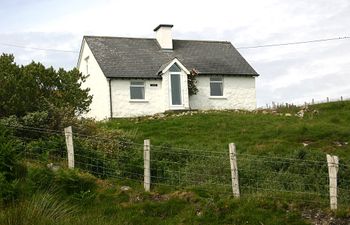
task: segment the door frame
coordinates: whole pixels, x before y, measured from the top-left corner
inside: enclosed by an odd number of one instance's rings
[[[182,71],[180,72],[169,72],[169,86],[168,91],[169,89],[169,108],[175,110],[180,110],[184,109],[184,97],[183,84],[183,80]],[[173,105],[172,102],[172,95],[171,80],[171,76],[174,75],[179,75],[180,79],[180,86],[181,104],[179,105]]]

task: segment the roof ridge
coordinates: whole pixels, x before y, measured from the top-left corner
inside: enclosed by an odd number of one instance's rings
[[[109,36],[102,36],[96,35],[98,36],[92,35],[84,35],[83,38],[87,38],[85,37],[92,38],[109,38],[113,39],[111,38],[122,39],[144,39],[151,40],[155,40],[155,38],[150,38],[134,37],[125,37]]]
[[[156,40],[156,38],[151,38],[133,37],[128,37],[110,36],[88,35],[84,35],[83,38],[100,38],[117,39],[135,39],[152,40]],[[200,42],[204,42],[209,43],[207,42],[218,43],[231,43],[230,41],[216,40],[207,40],[189,39],[172,39],[175,41],[191,41]]]
[[[204,40],[192,39],[194,40],[190,39],[174,39],[172,40],[179,41],[191,41],[200,42],[204,42],[208,43],[206,42],[222,43],[231,43],[230,41],[226,41],[220,40],[222,41],[218,40]]]

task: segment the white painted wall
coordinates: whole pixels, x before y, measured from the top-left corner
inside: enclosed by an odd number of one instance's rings
[[[187,77],[186,73],[182,71],[180,75],[181,77],[181,86],[183,94],[182,103],[182,107],[172,108],[170,102],[170,86],[169,77],[171,73],[167,72],[162,75],[162,80],[141,80],[139,79],[134,81],[145,81],[145,100],[130,100],[130,82],[133,80],[125,79],[126,80],[118,79],[113,79],[111,82],[112,99],[113,117],[117,118],[126,117],[133,117],[151,115],[169,110],[180,110],[189,109],[189,103],[187,83]],[[157,84],[157,87],[152,87],[151,84]]]
[[[86,81],[82,86],[84,88],[90,88],[90,94],[94,97],[90,106],[90,111],[86,114],[82,116],[87,117],[94,118],[100,120],[106,119],[110,117],[109,98],[109,85],[107,79],[104,75],[98,64],[89,47],[84,40],[82,46],[81,58],[80,62],[77,66],[80,72],[81,72],[85,75],[90,74]],[[89,57],[88,62],[88,72],[86,68],[87,64],[85,60],[86,57]]]
[[[255,77],[247,77],[225,76],[223,78],[223,97],[210,97],[210,76],[204,76],[202,75],[197,77],[197,87],[199,91],[196,95],[190,97],[190,105],[191,109],[209,110],[212,109],[239,109],[252,110],[256,109],[256,98],[255,81]]]
[[[134,81],[145,81],[145,100],[130,100],[130,80],[113,79],[111,83],[112,99],[113,117],[119,118],[122,117],[135,117],[139,116],[152,115],[158,113],[164,112],[165,110],[163,89],[162,86],[162,80],[141,80],[139,79]],[[157,84],[157,87],[151,87],[150,84]]]

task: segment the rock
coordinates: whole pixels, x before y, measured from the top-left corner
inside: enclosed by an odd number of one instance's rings
[[[287,113],[283,114],[287,117],[291,117],[293,115],[289,113]]]
[[[159,119],[160,118],[164,118],[166,115],[162,113],[160,114],[158,114]]]
[[[203,212],[198,209],[196,210],[196,214],[199,218],[200,217],[203,215]]]
[[[60,166],[58,165],[53,164],[55,163],[50,163],[46,165],[48,166],[47,167],[53,171],[53,172],[57,172],[60,168]]]
[[[131,190],[131,187],[127,186],[121,186],[120,189],[122,191],[127,191]]]
[[[304,116],[305,111],[303,109],[299,111],[296,115],[301,118],[305,117]]]
[[[268,112],[264,110],[263,112],[262,110],[262,114],[268,114]]]

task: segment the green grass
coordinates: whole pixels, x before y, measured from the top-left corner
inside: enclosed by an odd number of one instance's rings
[[[181,116],[171,114],[164,118],[152,119],[147,117],[134,119],[117,119],[99,124],[100,127],[132,134],[134,142],[142,144],[144,139],[151,139],[151,143],[160,147],[151,149],[152,165],[152,174],[167,177],[168,180],[152,180],[163,184],[153,184],[150,193],[144,192],[140,178],[128,179],[98,179],[87,173],[66,170],[51,172],[44,163],[29,162],[27,181],[20,181],[28,194],[8,205],[0,207],[0,224],[9,225],[39,225],[54,224],[63,225],[70,224],[81,225],[148,224],[260,224],[268,225],[289,224],[312,224],[302,215],[306,211],[329,218],[331,216],[348,224],[350,215],[349,207],[350,173],[350,146],[344,142],[350,142],[350,102],[338,102],[311,106],[304,118],[284,116],[285,112],[295,114],[299,109],[280,108],[275,112],[255,112],[213,111]],[[309,196],[308,193],[328,193],[326,153],[340,156],[339,186],[344,189],[339,192],[339,202],[340,210],[331,213],[328,208],[328,197]],[[241,193],[242,197],[238,200],[232,197],[230,186],[226,191],[210,183],[230,184],[230,177],[228,155],[228,145],[232,141],[237,146]],[[143,174],[142,146],[133,149],[126,145],[119,153],[122,157],[114,166],[121,171],[129,169],[138,174]],[[210,157],[197,157],[198,153],[207,151],[209,156],[211,151],[222,152],[222,158]],[[255,190],[256,185],[286,192]],[[278,160],[270,157],[291,158],[296,161]],[[130,186],[132,190],[122,191],[121,186]],[[322,165],[309,163],[309,161],[322,161]],[[306,192],[297,196],[292,193],[296,191]],[[196,172],[196,176],[186,175],[186,172]],[[131,165],[136,168],[123,167],[123,163]],[[303,142],[307,142],[309,146],[303,146]],[[182,151],[181,155],[175,152]],[[78,148],[82,151],[84,146]]]
[[[155,145],[160,145],[167,144],[178,147],[207,151],[227,151],[229,142],[234,142],[237,146],[237,151],[240,153],[261,154],[287,156],[299,149],[305,149],[309,152],[323,153],[329,153],[337,155],[346,162],[350,162],[350,144],[338,147],[336,142],[350,142],[350,101],[344,101],[310,106],[310,111],[318,110],[318,115],[315,115],[311,112],[306,113],[305,118],[299,118],[295,116],[290,117],[271,114],[225,111],[223,112],[218,111],[208,112],[176,117],[167,117],[163,119],[151,119],[147,118],[129,119],[115,119],[100,125],[109,129],[120,129],[126,131],[135,133],[135,141],[141,143],[145,139],[151,139],[151,143]],[[302,143],[305,142],[311,143],[305,148]],[[288,112],[288,109],[278,109],[282,112]]]
[[[0,223],[6,225],[41,225],[52,224],[101,225],[124,224],[238,224],[269,224],[273,225],[284,224],[309,224],[306,220],[302,218],[300,212],[295,209],[296,205],[290,205],[284,201],[275,201],[263,199],[257,197],[238,200],[229,197],[217,200],[209,198],[203,198],[193,192],[186,191],[186,190],[161,194],[157,192],[145,193],[140,190],[140,184],[128,182],[132,189],[128,191],[120,191],[121,184],[126,185],[121,181],[116,180],[104,181],[99,180],[99,186],[94,201],[84,204],[84,200],[72,199],[66,196],[58,195],[55,193],[46,192],[35,195],[31,198],[0,211]]]

